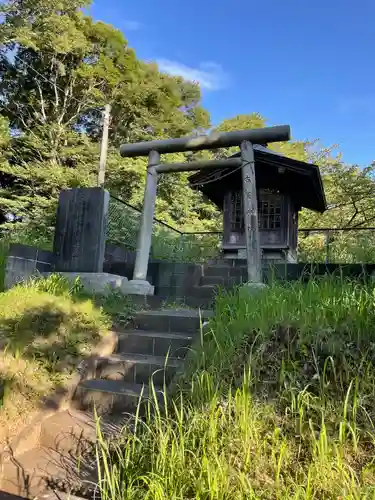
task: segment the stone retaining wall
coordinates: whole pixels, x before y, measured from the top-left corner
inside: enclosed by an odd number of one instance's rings
[[[200,284],[203,265],[191,263],[175,263],[151,260],[149,264],[148,275],[148,280],[155,288],[155,295],[166,298],[181,297],[189,295],[194,287]],[[275,264],[263,268],[265,282],[273,279],[290,281],[301,280],[307,280],[311,275],[320,276],[327,274],[356,278],[375,273],[375,264],[299,264]],[[54,257],[53,252],[38,249],[27,245],[15,244],[10,246],[4,285],[8,288],[15,284],[39,273],[50,272],[54,271]],[[113,244],[106,244],[103,272],[132,279],[135,260],[135,252]],[[233,268],[233,279],[238,277],[238,281],[246,279],[246,271],[244,267],[245,261],[228,262]],[[211,262],[208,266],[224,266],[219,262]],[[220,275],[220,269],[213,269],[215,276]],[[205,267],[207,274],[207,263]]]
[[[18,283],[26,280],[39,274],[39,273],[50,272],[53,270],[54,262],[54,256],[53,252],[39,249],[31,246],[19,244],[12,244],[9,249],[5,274],[5,281],[4,285],[6,289],[11,287]]]

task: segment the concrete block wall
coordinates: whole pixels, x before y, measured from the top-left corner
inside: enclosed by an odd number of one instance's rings
[[[155,287],[155,294],[161,297],[168,298],[182,298],[191,294],[195,286],[199,285],[200,279],[202,275],[202,264],[182,263],[176,263],[151,261],[149,265],[148,275],[148,279]]]
[[[155,294],[164,297],[184,297],[195,285],[199,284],[202,266],[188,263],[173,263],[150,260],[148,275],[148,281],[155,286]],[[15,244],[10,247],[7,261],[5,281],[5,287],[9,288],[20,282],[44,272],[53,272],[55,259],[53,252],[21,244]],[[136,255],[134,251],[130,251],[123,247],[110,244],[106,244],[103,272],[132,279]]]
[[[31,246],[20,244],[12,244],[9,249],[5,274],[5,287],[8,288],[29,278],[36,276],[40,273],[54,271],[55,257],[53,252],[39,249]],[[129,251],[122,247],[109,244],[106,247],[103,271],[109,273],[127,277],[128,279],[132,278],[135,261],[135,252]]]
[[[339,278],[362,280],[366,280],[375,274],[375,264],[338,264],[332,263],[328,264],[320,263],[297,263],[291,264],[275,264],[264,269],[264,278],[266,282],[270,281],[275,279],[279,281],[293,281],[300,280],[304,282],[308,281],[312,276],[322,276],[326,275],[335,276]]]
[[[107,243],[105,249],[104,263],[103,268],[103,272],[109,273],[126,277],[132,280],[135,263],[136,252],[129,250],[124,247],[112,244],[113,243]]]
[[[174,263],[151,259],[149,263],[147,280],[155,287],[155,294],[161,297],[177,298],[184,297],[195,286],[199,284],[199,280],[202,274],[202,265],[189,263]],[[135,261],[136,253],[123,247],[107,243],[105,253],[105,258],[103,271],[109,273],[126,277],[132,280]]]
[[[148,280],[155,288],[155,295],[163,298],[178,299],[198,294],[196,287],[201,284],[201,278],[204,272],[203,284],[208,284],[211,277],[232,278],[235,282],[246,281],[246,274],[245,261],[229,261],[225,264],[231,268],[220,268],[223,263],[212,261],[209,265],[218,264],[218,268],[211,268],[206,265],[190,263],[175,263],[151,260],[148,269]],[[273,279],[284,281],[307,280],[312,275],[320,276],[327,274],[347,277],[357,279],[366,276],[375,275],[375,264],[299,264],[276,264],[263,267],[263,275],[266,283]],[[14,244],[10,248],[6,269],[5,282],[6,288],[44,272],[54,272],[54,252],[37,249],[28,245]],[[112,244],[107,244],[106,248],[103,272],[132,279],[135,260],[135,252]]]
[[[44,272],[50,272],[53,270],[54,262],[54,256],[53,252],[39,249],[31,246],[19,244],[12,244],[9,249],[5,273],[5,288],[8,289],[16,284],[38,275]]]

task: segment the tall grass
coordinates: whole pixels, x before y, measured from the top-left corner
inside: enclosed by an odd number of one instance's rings
[[[374,461],[375,437],[375,292],[373,286],[323,278],[304,285],[297,283],[282,286],[275,284],[265,291],[253,297],[237,292],[220,296],[217,301],[216,316],[204,333],[178,390],[170,400],[165,412],[156,411],[138,420],[134,433],[124,432],[121,442],[111,446],[101,437],[97,455],[101,473],[99,487],[102,499],[335,499],[339,498],[354,499],[375,498],[375,468]]]
[[[214,234],[193,234],[186,233],[182,234],[174,233],[163,228],[154,228],[151,251],[152,258],[172,262],[205,262],[210,259],[216,258],[220,255],[221,236]]]
[[[299,261],[304,262],[324,263],[328,257],[328,262],[337,263],[353,264],[366,263],[375,263],[375,253],[374,249],[375,237],[375,231],[371,230],[366,230],[360,231],[333,231],[329,233],[329,243],[327,252],[326,240],[324,232],[307,234],[299,233],[298,246]]]

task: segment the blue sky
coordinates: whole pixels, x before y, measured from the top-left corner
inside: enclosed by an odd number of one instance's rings
[[[319,139],[324,146],[339,144],[345,161],[365,165],[375,159],[375,0],[288,0],[284,2],[277,0],[252,1],[248,0],[191,0],[187,2],[172,0],[94,0],[90,10],[94,18],[111,23],[124,32],[130,44],[141,59],[158,61],[161,69],[200,81],[204,106],[209,110],[214,124],[238,114],[258,112],[267,118],[269,125],[290,124],[294,139]]]

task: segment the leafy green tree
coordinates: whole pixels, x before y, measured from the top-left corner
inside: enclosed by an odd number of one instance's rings
[[[126,165],[129,169],[124,179],[119,180],[124,169],[116,149],[122,142],[158,137],[179,136],[209,127],[209,115],[200,105],[200,92],[198,86],[160,73],[155,65],[138,60],[121,32],[110,25],[95,21],[80,10],[86,3],[79,0],[9,0],[1,5],[3,20],[0,26],[0,73],[1,115],[8,120],[11,134],[6,162],[0,166],[0,211],[3,220],[11,214],[11,219],[6,226],[11,229],[34,226],[40,230],[44,223],[44,230],[51,235],[58,193],[63,188],[95,185],[102,123],[102,106],[109,101],[112,105],[110,140],[113,147],[109,152],[108,187],[124,194],[130,201],[140,196],[143,187],[137,182],[145,176],[144,162],[129,160]]]
[[[160,72],[155,64],[139,60],[122,33],[111,25],[95,21],[83,12],[86,2],[82,0],[5,0],[0,6],[0,131],[0,222],[2,231],[20,232],[34,243],[51,242],[57,201],[60,189],[96,185],[103,107],[107,102],[112,105],[106,188],[125,200],[141,208],[146,171],[146,158],[124,159],[119,156],[118,149],[121,143],[202,133],[210,129],[209,115],[201,105],[199,86]],[[270,148],[297,159],[314,162],[320,166],[329,208],[325,214],[319,215],[305,210],[301,212],[300,225],[307,227],[363,227],[375,225],[374,193],[374,164],[364,169],[345,164],[332,148],[323,148],[315,141],[291,141],[287,143],[271,144]],[[188,188],[188,173],[164,175],[160,180],[155,214],[165,221],[185,230],[217,229],[221,224],[221,216],[214,206],[203,198],[201,194]],[[266,119],[257,113],[248,113],[225,120],[212,130],[220,132],[266,126]],[[196,153],[195,157],[213,158],[232,154],[237,148],[228,148],[220,151]],[[186,161],[189,155],[168,155],[168,161]]]
[[[235,117],[224,120],[213,130],[219,132],[226,132],[238,130],[261,128],[268,126],[265,118],[258,113],[251,113],[249,114],[243,114],[235,116]],[[307,149],[312,143],[305,141],[291,141],[289,142],[273,143],[266,146],[269,148],[284,154],[289,157],[301,160],[306,161],[308,156]],[[226,156],[235,153],[239,148],[234,147],[223,150],[218,154],[221,156]]]

